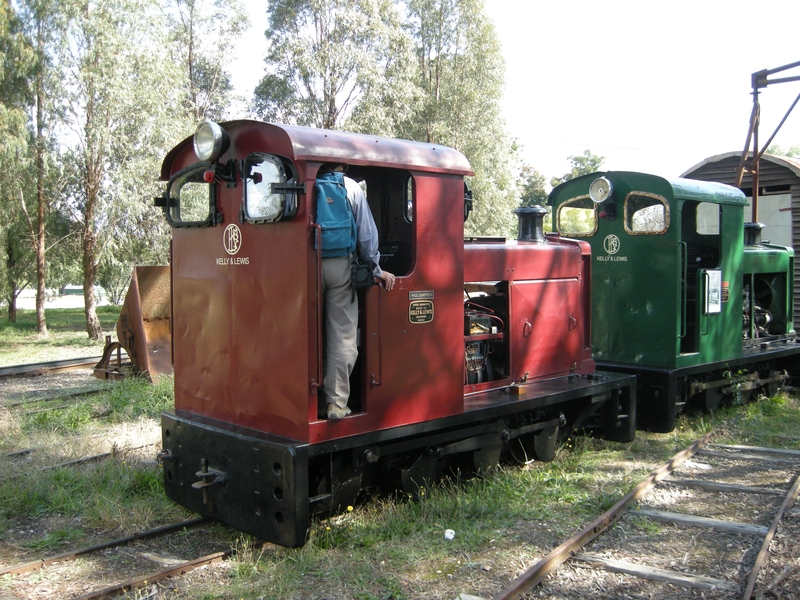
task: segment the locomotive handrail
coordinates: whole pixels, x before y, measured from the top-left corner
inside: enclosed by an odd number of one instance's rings
[[[700,334],[701,336],[709,334],[709,311],[708,300],[710,284],[710,276],[707,270],[703,268],[702,273],[703,283],[701,292],[703,300],[703,315],[705,318],[705,331],[701,330]]]
[[[312,394],[318,388],[322,386],[322,368],[323,360],[322,337],[322,300],[320,292],[322,288],[322,265],[321,250],[322,246],[321,237],[322,229],[318,223],[312,223],[311,227],[314,233],[315,240],[316,272],[317,286],[316,290],[317,304],[316,318],[317,340],[317,356],[316,379],[312,379],[310,385]]]
[[[681,253],[681,270],[682,274],[681,297],[681,326],[680,337],[685,338],[687,334],[687,314],[686,316],[688,297],[687,299],[688,289],[688,283],[687,279],[688,275],[688,247],[685,241],[680,241],[679,245]]]
[[[381,325],[383,321],[382,316],[382,302],[380,290],[381,286],[378,285],[378,339],[378,374],[376,379],[375,373],[372,373],[370,379],[370,384],[372,388],[382,386],[382,365],[383,361],[382,350],[382,329]]]

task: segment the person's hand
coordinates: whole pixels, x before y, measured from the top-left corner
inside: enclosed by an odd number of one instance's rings
[[[382,282],[383,287],[388,291],[390,291],[393,289],[395,282],[395,276],[387,271],[383,271],[381,275],[378,277]]]

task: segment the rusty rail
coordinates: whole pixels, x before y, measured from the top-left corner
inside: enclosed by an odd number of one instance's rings
[[[711,431],[702,438],[677,454],[638,485],[606,512],[582,530],[574,535],[552,551],[493,598],[493,600],[508,600],[520,598],[541,582],[550,573],[621,518],[633,503],[645,494],[657,483],[665,478],[676,468],[706,445],[717,432]]]
[[[184,529],[190,529],[209,524],[209,520],[205,518],[197,518],[163,526],[121,538],[72,551],[37,560],[0,570],[0,576],[7,575],[17,575],[37,570],[59,562],[74,560],[80,556],[113,547],[124,545],[137,540],[146,539]]]

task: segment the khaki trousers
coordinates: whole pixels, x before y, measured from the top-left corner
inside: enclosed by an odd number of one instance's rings
[[[350,394],[350,376],[358,356],[357,340],[358,300],[353,298],[353,291],[351,285],[351,262],[349,256],[322,259],[322,295],[324,299],[325,341],[323,392],[327,404],[333,403],[342,408],[346,407]]]

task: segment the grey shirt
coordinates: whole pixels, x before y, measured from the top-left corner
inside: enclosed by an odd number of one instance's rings
[[[350,177],[344,176],[345,188],[352,207],[357,229],[357,254],[363,261],[372,260],[375,265],[373,271],[374,277],[380,277],[383,272],[378,264],[380,259],[378,233],[376,225],[363,190],[359,184]]]

